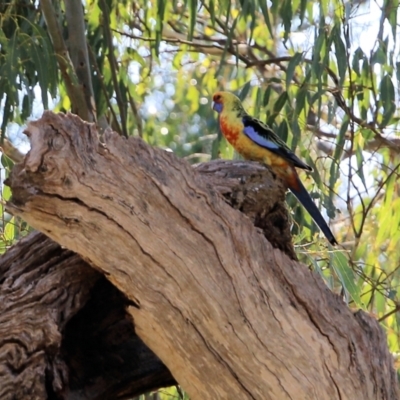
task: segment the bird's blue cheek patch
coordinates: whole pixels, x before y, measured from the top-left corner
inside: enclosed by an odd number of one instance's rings
[[[222,103],[218,103],[214,102],[213,105],[213,109],[219,113],[221,113],[223,108],[223,104]]]
[[[245,126],[243,131],[245,135],[255,142],[257,144],[260,146],[270,149],[279,149],[279,146],[273,142],[267,139],[262,136],[251,126]]]

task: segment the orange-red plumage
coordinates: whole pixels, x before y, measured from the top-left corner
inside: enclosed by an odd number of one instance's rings
[[[229,119],[225,118],[221,118],[220,123],[221,131],[230,144],[235,147],[237,141],[240,134],[240,129],[237,128],[240,128],[236,126],[232,126],[229,122]]]

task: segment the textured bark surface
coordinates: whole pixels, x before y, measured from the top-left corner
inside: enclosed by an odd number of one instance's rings
[[[40,233],[34,233],[23,239],[0,258],[0,400],[18,400],[55,398],[70,399],[108,399],[128,398],[152,389],[173,384],[174,380],[168,370],[135,334],[131,318],[126,312],[127,299],[98,272],[93,269],[77,255],[65,249]]]
[[[273,247],[280,249],[292,258],[297,259],[293,246],[290,230],[290,222],[285,204],[285,188],[270,170],[258,163],[252,162],[229,162],[221,160],[197,165],[196,169],[208,184],[211,190],[217,190],[233,208],[237,209],[249,217],[255,226],[261,228],[265,236]]]
[[[362,312],[353,314],[340,299],[329,291],[320,278],[270,244],[260,230],[254,227],[252,220],[230,207],[203,177],[188,165],[171,154],[148,146],[138,139],[126,140],[110,133],[105,135],[105,145],[99,145],[95,128],[70,115],[45,113],[42,119],[29,125],[32,148],[24,163],[14,168],[10,181],[14,196],[9,209],[62,245],[79,254],[102,272],[135,306],[129,307],[138,335],[166,365],[176,379],[194,399],[240,398],[261,399],[397,399],[397,382],[384,336],[377,322]]]
[[[55,391],[62,388],[65,375],[65,364],[59,363],[58,350],[61,344],[61,335],[60,330],[66,322],[79,308],[79,304],[86,300],[92,287],[101,275],[86,267],[80,258],[69,251],[59,252],[59,245],[50,240],[46,240],[42,234],[35,234],[29,239],[23,239],[20,245],[12,248],[1,258],[0,269],[1,290],[0,295],[0,399],[29,398],[46,398],[46,382],[50,382]],[[76,284],[82,280],[86,282],[83,288]],[[48,363],[48,358],[53,360]],[[42,280],[43,275],[47,278]]]

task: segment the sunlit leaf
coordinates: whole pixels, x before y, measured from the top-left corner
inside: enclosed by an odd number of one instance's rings
[[[355,155],[356,155],[357,165],[357,173],[358,175],[361,179],[365,189],[367,190],[366,182],[364,174],[364,162],[363,151],[361,147],[360,146],[356,146]]]
[[[346,78],[347,64],[347,57],[345,45],[342,39],[339,25],[335,25],[331,33],[334,40],[335,50],[339,74],[340,82],[341,86]]]
[[[354,273],[349,265],[348,260],[342,251],[336,251],[331,254],[331,265],[335,272],[339,278],[344,288],[349,294],[358,307],[365,308],[364,304],[360,297],[360,293],[359,289],[355,283],[354,277]]]
[[[264,0],[258,0],[258,3],[260,7],[267,27],[270,35],[274,35],[270,20],[269,13],[267,6],[267,2]]]
[[[11,244],[14,240],[16,232],[15,227],[15,220],[13,216],[6,224],[5,226],[4,233],[5,240]]]
[[[394,86],[391,78],[389,75],[385,75],[382,80],[380,86],[380,91],[381,101],[384,111],[383,118],[381,124],[382,126],[386,126],[388,124],[396,109],[395,100],[395,95]]]
[[[267,124],[271,126],[279,113],[281,111],[285,104],[288,100],[288,95],[286,91],[285,91],[281,93],[281,94],[278,98],[273,107],[273,112],[274,112],[268,119]]]
[[[331,163],[330,178],[330,187],[334,187],[336,181],[337,181],[339,174],[339,163],[344,147],[346,135],[349,124],[349,119],[345,118],[343,122],[336,140],[336,145],[333,157],[336,162]]]
[[[243,87],[238,96],[242,102],[245,98],[246,98],[250,90],[251,86],[251,82],[247,82]]]
[[[196,22],[197,10],[197,0],[190,0],[189,2],[190,18],[189,23],[189,27],[188,40],[192,41]]]
[[[285,41],[288,39],[292,23],[293,12],[292,7],[292,1],[290,0],[283,0],[280,10],[280,15],[282,19],[284,28],[284,37]]]
[[[299,65],[303,58],[303,54],[301,53],[296,53],[291,59],[288,65],[286,73],[286,89],[288,90],[289,87],[291,83],[295,70],[296,66]]]

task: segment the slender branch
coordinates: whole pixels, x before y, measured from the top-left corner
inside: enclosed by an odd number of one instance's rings
[[[40,4],[50,37],[53,44],[56,57],[66,88],[72,107],[72,111],[78,115],[83,119],[87,121],[93,122],[93,115],[88,108],[84,93],[80,84],[68,51],[61,32],[61,28],[58,22],[56,11],[51,0],[41,0]]]
[[[70,57],[73,64],[86,101],[89,116],[88,121],[92,122],[96,120],[96,108],[94,100],[94,96],[87,45],[83,9],[81,0],[69,0],[65,2],[66,13],[66,17],[68,28],[68,45]]]
[[[202,49],[207,49],[208,54],[220,54],[223,52],[224,48],[219,45],[215,44],[211,44],[199,43],[179,38],[171,38],[163,37],[162,40],[168,43],[175,44],[183,44],[191,46],[197,49],[195,51],[202,51]],[[131,39],[141,40],[147,42],[156,42],[156,39],[148,37],[144,37],[131,34],[114,29],[110,30],[130,38]],[[217,52],[210,52],[210,49],[217,49]]]
[[[396,307],[392,310],[378,319],[378,322],[381,322],[386,319],[390,316],[394,314],[399,311],[400,311],[400,304],[396,304]]]
[[[6,138],[4,138],[2,144],[0,144],[0,151],[1,151],[15,163],[19,163],[22,162],[25,156],[21,151],[17,148]]]

